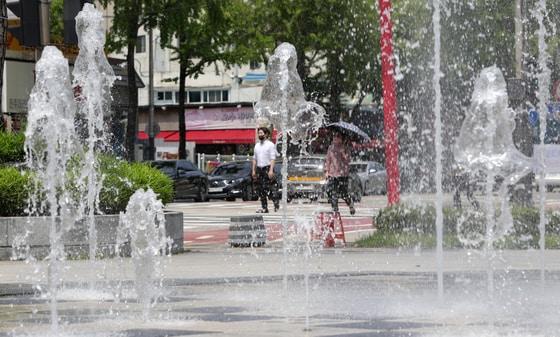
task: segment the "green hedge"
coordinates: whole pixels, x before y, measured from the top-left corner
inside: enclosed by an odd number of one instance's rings
[[[157,169],[150,166],[144,163],[130,163],[112,158],[108,157],[103,157],[100,161],[101,171],[103,174],[103,187],[100,194],[100,210],[107,214],[115,214],[126,209],[129,199],[135,191],[142,187],[144,189],[151,188],[162,202],[166,204],[172,201],[174,196],[173,181],[166,175]]]
[[[20,162],[24,161],[25,155],[24,149],[24,145],[25,137],[23,133],[13,133],[2,131],[0,131],[0,164],[8,163],[13,162]]]
[[[371,236],[361,241],[358,245],[383,246],[394,247],[398,246],[405,247],[413,246],[417,244],[426,244],[430,247],[435,241],[435,208],[431,206],[409,206],[402,204],[381,209],[374,221],[377,231]],[[476,246],[484,237],[486,230],[486,217],[484,212],[471,209],[460,210],[453,208],[443,208],[443,229],[445,245],[451,247]],[[519,207],[512,207],[513,228],[505,238],[495,245],[501,248],[537,248],[540,235],[539,228],[539,209],[535,208]],[[560,214],[546,211],[546,229],[548,246],[556,247],[560,242]],[[499,212],[495,215],[499,217]]]
[[[29,175],[25,172],[12,167],[0,167],[0,216],[8,216],[23,215],[27,205],[28,193]]]
[[[100,169],[104,179],[103,187],[100,193],[100,210],[106,214],[115,214],[125,210],[130,196],[139,188],[152,188],[164,204],[171,202],[173,198],[173,182],[169,177],[147,164],[139,163],[130,163],[108,157],[103,157],[100,161]],[[12,167],[0,167],[0,216],[25,216],[24,211],[27,206],[29,195],[29,174]]]

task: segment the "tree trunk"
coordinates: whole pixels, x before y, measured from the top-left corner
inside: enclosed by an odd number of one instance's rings
[[[128,101],[127,124],[125,144],[126,154],[129,161],[135,161],[135,143],[137,132],[138,99],[138,94],[136,81],[135,62],[134,60],[136,43],[138,34],[138,25],[135,21],[130,21],[128,28],[127,59],[128,92]]]
[[[180,61],[179,88],[178,116],[179,136],[179,144],[178,155],[179,159],[186,159],[186,137],[185,114],[185,103],[186,69],[186,64],[188,60],[182,58]]]
[[[0,37],[1,41],[0,50],[0,121],[1,121],[3,110],[2,112],[2,107],[3,101],[2,103],[3,82],[4,66],[6,51],[7,32],[8,20],[4,19],[0,21]],[[7,9],[6,0],[0,0],[0,16],[7,19]]]

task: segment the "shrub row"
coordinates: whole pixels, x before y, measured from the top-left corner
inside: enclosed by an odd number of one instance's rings
[[[101,157],[100,164],[100,169],[103,179],[103,185],[100,195],[100,211],[106,214],[115,214],[125,210],[130,197],[138,188],[152,188],[164,204],[171,202],[173,198],[173,183],[171,179],[158,170],[144,163],[130,163],[110,157]],[[22,170],[11,167],[0,167],[0,216],[24,216],[30,189],[30,175],[26,170]]]
[[[23,133],[12,133],[8,132],[0,131],[0,164],[3,164],[13,162],[22,162],[25,156],[24,149],[24,145],[25,137]]]
[[[420,236],[425,235],[429,236],[435,234],[435,208],[431,206],[409,206],[401,204],[382,209],[374,219],[378,231],[378,235],[397,234],[415,235]],[[443,230],[444,236],[464,238],[464,242],[471,240],[475,242],[483,238],[486,232],[486,216],[484,212],[470,209],[443,208]],[[516,241],[520,246],[536,247],[540,236],[539,227],[540,216],[537,208],[513,206],[511,210],[513,221],[513,227],[503,241]],[[546,233],[552,235],[560,235],[560,214],[547,211],[545,221]],[[496,216],[500,216],[498,210]]]
[[[0,216],[12,216],[23,215],[27,205],[29,176],[26,172],[20,170],[12,167],[0,167]]]
[[[141,188],[145,189],[150,188],[154,191],[163,204],[167,204],[173,200],[174,194],[173,181],[166,175],[157,169],[150,166],[144,163],[130,163],[109,157],[102,157],[100,164],[100,168],[103,175],[103,188],[100,193],[100,210],[107,214],[115,214],[125,210],[129,199],[135,191]]]

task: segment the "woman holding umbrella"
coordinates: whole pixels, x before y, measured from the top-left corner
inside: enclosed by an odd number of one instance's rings
[[[338,199],[341,198],[346,202],[349,207],[351,216],[355,214],[355,210],[353,201],[348,192],[348,180],[350,168],[351,154],[351,149],[349,139],[336,129],[332,129],[334,130],[333,140],[332,144],[328,147],[324,168],[324,173],[327,180],[327,195],[334,212],[338,212]]]

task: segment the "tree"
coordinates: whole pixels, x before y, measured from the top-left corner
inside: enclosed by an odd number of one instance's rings
[[[134,148],[137,130],[138,96],[134,58],[139,28],[143,26],[147,28],[156,26],[156,17],[161,1],[157,0],[103,0],[104,7],[112,4],[114,12],[113,23],[107,46],[109,50],[114,51],[122,50],[126,46],[127,54],[126,58],[127,63],[128,99],[127,124],[125,140],[125,149],[128,161],[132,161],[135,159]]]
[[[195,78],[202,74],[207,66],[220,61],[227,66],[235,63],[246,62],[255,57],[256,50],[247,46],[260,40],[257,35],[249,37],[249,33],[243,33],[243,26],[239,26],[241,16],[246,14],[247,8],[242,0],[229,1],[225,0],[166,0],[158,20],[162,48],[167,48],[171,49],[179,63],[180,69],[178,76],[179,85],[178,119],[180,136],[178,154],[181,159],[186,158],[185,94],[186,79],[191,77]]]
[[[269,37],[275,44],[264,46],[261,55],[268,55],[276,45],[282,42],[288,42],[294,45],[298,54],[298,70],[308,99],[326,103],[331,119],[337,120],[343,108],[342,95],[357,96],[359,104],[368,93],[380,92],[380,86],[379,63],[377,56],[379,52],[379,38],[378,17],[373,0],[251,0],[250,4],[254,10],[254,25],[259,27],[265,36]]]
[[[63,17],[64,0],[51,0],[50,5],[50,42],[57,44],[64,44],[64,22]]]

